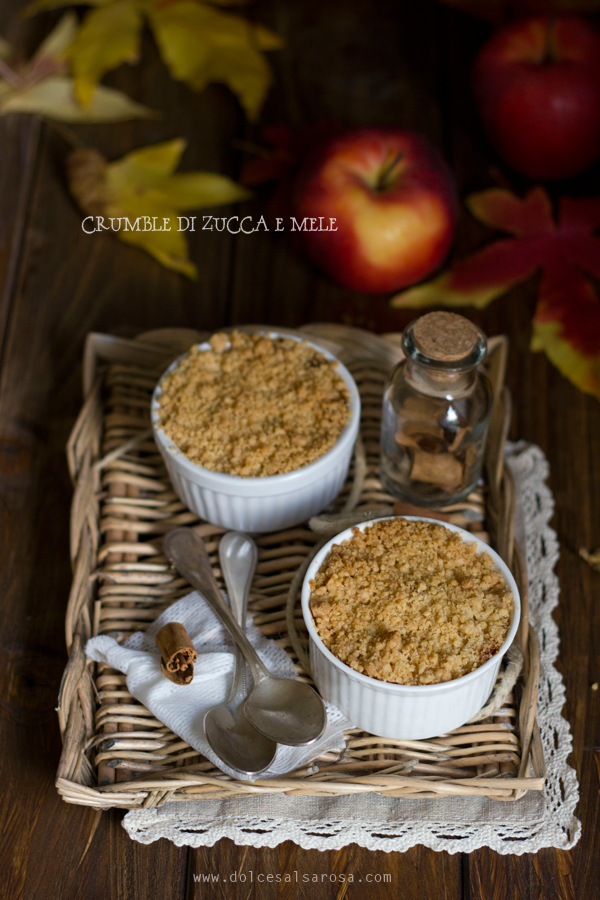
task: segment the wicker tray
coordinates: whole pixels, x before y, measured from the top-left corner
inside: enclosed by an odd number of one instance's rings
[[[173,570],[162,553],[161,538],[172,527],[191,524],[204,539],[218,578],[218,543],[223,529],[199,521],[174,494],[149,429],[149,397],[159,374],[176,355],[206,335],[183,329],[166,329],[128,340],[97,334],[88,335],[84,359],[84,405],[68,443],[68,462],[75,488],[71,516],[71,555],[74,575],[66,616],[66,637],[69,659],[62,681],[57,711],[63,743],[56,784],[65,801],[101,808],[161,806],[165,801],[210,799],[272,792],[311,796],[373,792],[395,797],[484,796],[507,801],[516,800],[528,790],[543,790],[545,770],[541,743],[535,716],[539,670],[538,642],[528,626],[527,579],[523,557],[512,537],[515,503],[514,480],[502,454],[510,417],[510,397],[503,384],[508,345],[502,336],[491,340],[487,366],[494,390],[494,405],[486,453],[487,485],[444,513],[494,545],[512,569],[521,592],[523,608],[518,640],[524,654],[523,672],[516,685],[504,668],[494,704],[485,708],[485,718],[427,742],[383,739],[355,729],[347,731],[345,752],[324,754],[313,765],[280,778],[249,783],[231,779],[170,731],[126,691],[125,675],[85,659],[84,646],[90,636],[105,632],[120,641],[144,627],[190,588]],[[354,373],[363,402],[361,436],[348,480],[331,514],[345,515],[370,508],[391,509],[395,499],[385,493],[378,478],[380,397],[388,371],[401,357],[399,334],[382,337],[339,325],[311,325],[302,331],[328,345]],[[327,531],[342,530],[321,517],[311,525],[258,537],[259,561],[249,605],[257,626],[289,652],[298,671],[309,680],[305,630],[297,602],[303,572]]]

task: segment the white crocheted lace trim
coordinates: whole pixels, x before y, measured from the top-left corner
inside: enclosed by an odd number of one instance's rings
[[[559,633],[551,614],[559,601],[559,585],[554,570],[559,554],[557,535],[548,524],[554,509],[554,499],[545,482],[549,470],[546,458],[538,446],[521,444],[510,445],[507,454],[517,482],[521,503],[521,522],[526,532],[526,549],[530,586],[530,621],[540,641],[541,669],[538,715],[548,777],[542,799],[531,791],[522,800],[512,803],[466,798],[431,800],[397,800],[367,795],[353,797],[351,801],[271,796],[248,801],[237,800],[166,804],[163,808],[129,811],[122,823],[132,838],[146,844],[165,836],[179,846],[211,846],[224,836],[243,846],[273,847],[288,839],[307,849],[330,850],[354,843],[371,850],[404,851],[418,844],[449,853],[469,852],[485,845],[502,854],[524,854],[548,847],[571,849],[580,837],[581,826],[574,813],[579,797],[577,776],[566,761],[572,749],[570,726],[560,713],[566,699],[562,677],[554,666],[559,650]]]

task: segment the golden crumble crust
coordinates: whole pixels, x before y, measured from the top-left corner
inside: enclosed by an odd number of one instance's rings
[[[514,603],[512,592],[487,553],[477,553],[477,543],[463,541],[460,535],[442,525],[398,518],[375,523],[364,530],[353,529],[353,536],[339,545],[334,545],[311,583],[310,607],[318,634],[325,645],[335,656],[360,673],[384,681],[408,685],[434,684],[458,678],[476,669],[499,650],[509,631]]]
[[[160,399],[160,423],[165,432],[191,461],[212,471],[246,477],[265,477],[293,472],[317,460],[335,445],[350,417],[350,395],[345,382],[336,369],[337,365],[305,342],[234,331],[230,334],[217,333],[210,340],[211,349],[202,351],[195,346],[174,371],[164,379]]]

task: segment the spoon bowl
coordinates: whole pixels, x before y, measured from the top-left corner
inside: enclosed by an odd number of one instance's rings
[[[168,532],[163,541],[163,548],[169,560],[188,581],[193,586],[200,591],[222,623],[231,633],[247,661],[253,677],[254,687],[244,706],[245,713],[256,729],[269,738],[280,743],[293,746],[313,743],[324,733],[327,721],[324,702],[312,687],[303,682],[275,677],[269,672],[222,599],[204,543],[193,529],[182,527]]]
[[[244,705],[247,697],[246,674],[246,662],[236,645],[233,680],[229,696],[225,702],[207,712],[204,719],[205,736],[210,746],[220,759],[232,768],[246,775],[255,775],[268,769],[275,757],[277,748],[276,742],[258,731],[244,715]],[[257,549],[253,540],[247,535],[237,532],[228,532],[221,539],[219,547],[219,558],[228,593],[231,610],[239,626],[244,630],[249,592],[257,561]]]
[[[290,745],[297,745],[314,742],[324,731],[324,707],[322,699],[315,691],[303,682],[269,676],[269,679],[261,679],[245,702],[244,709],[245,716],[256,730],[278,742]]]
[[[235,698],[233,702],[221,704],[208,712],[204,720],[205,735],[209,744],[218,757],[229,766],[243,774],[256,775],[268,769],[274,760],[276,751],[276,742],[260,733],[243,714],[245,695],[241,702]]]

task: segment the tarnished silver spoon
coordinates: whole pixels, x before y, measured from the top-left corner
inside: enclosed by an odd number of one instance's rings
[[[257,731],[245,716],[243,708],[247,697],[246,672],[246,662],[238,646],[236,645],[233,682],[227,700],[207,712],[204,719],[205,735],[212,749],[223,762],[242,773],[255,775],[266,770],[272,763],[276,753],[277,743]],[[256,567],[258,554],[256,545],[250,536],[237,532],[228,532],[221,539],[219,547],[219,558],[229,598],[231,611],[242,630],[245,630],[248,599],[253,575]]]
[[[244,705],[244,713],[253,726],[260,732],[274,741],[288,745],[296,745],[312,743],[320,737],[326,727],[326,712],[324,704],[319,695],[307,684],[293,679],[277,678],[269,672],[228,609],[223,602],[203,541],[191,528],[178,528],[166,534],[162,545],[169,560],[190,583],[201,592],[223,624],[231,633],[242,652],[251,670],[254,686]]]

